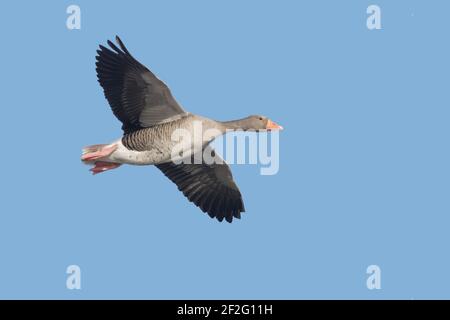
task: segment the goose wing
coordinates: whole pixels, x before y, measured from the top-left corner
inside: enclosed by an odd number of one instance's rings
[[[127,133],[143,128],[174,120],[187,115],[186,111],[178,104],[172,95],[168,87],[149,70],[132,56],[122,42],[119,37],[115,37],[120,49],[110,41],[107,42],[111,49],[105,47],[101,45],[96,58],[96,68],[98,80],[104,91],[105,96],[109,103],[114,114],[123,124],[122,129]]]
[[[213,164],[208,164],[204,161],[200,164],[194,164],[194,157],[191,158],[191,164],[185,163],[177,164],[170,162],[156,165],[169,179],[177,185],[179,190],[192,202],[212,218],[217,218],[220,222],[224,219],[228,222],[232,222],[233,218],[240,218],[241,212],[245,211],[244,205],[240,191],[233,179],[233,177],[230,169],[223,159],[212,151],[211,153],[214,158]]]

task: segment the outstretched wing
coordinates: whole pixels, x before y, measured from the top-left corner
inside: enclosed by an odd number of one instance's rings
[[[220,222],[224,219],[231,223],[234,217],[241,218],[241,212],[245,212],[244,205],[240,191],[233,179],[231,171],[228,165],[215,153],[215,160],[213,164],[194,164],[193,159],[191,164],[175,164],[171,162],[156,165],[169,179],[177,185],[179,190],[192,202],[212,218],[217,218]]]
[[[149,70],[135,59],[131,55],[118,36],[116,40],[120,47],[120,49],[110,41],[107,42],[112,50],[100,45],[100,50],[97,50],[96,63],[96,68],[98,80],[104,91],[105,96],[109,103],[114,114],[123,124],[122,128],[126,134],[144,127],[149,127],[161,123],[174,120],[187,114],[176,101],[173,97],[168,87]]]

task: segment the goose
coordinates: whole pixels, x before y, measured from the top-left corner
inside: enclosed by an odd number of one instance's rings
[[[123,136],[109,144],[99,144],[87,146],[82,150],[81,162],[93,166],[90,170],[94,175],[117,168],[123,164],[136,165],[155,165],[166,177],[172,181],[185,196],[205,213],[221,222],[224,220],[231,223],[234,217],[240,219],[245,209],[241,193],[233,178],[230,168],[221,157],[214,152],[209,144],[213,139],[229,130],[267,131],[283,129],[282,127],[264,116],[254,115],[239,120],[220,122],[187,112],[178,103],[172,95],[167,85],[155,76],[152,72],[133,57],[117,35],[116,40],[118,47],[108,39],[107,43],[110,48],[100,45],[96,57],[96,69],[98,81],[111,108],[113,113],[122,124]],[[201,142],[192,147],[192,143],[187,146],[193,148],[185,160],[192,160],[197,155],[206,151],[210,152],[213,161],[180,161],[173,161],[173,149],[177,142],[172,140],[172,133],[176,130],[182,129],[191,134],[194,130],[194,123],[200,123],[203,129],[214,129],[211,137],[201,136]]]

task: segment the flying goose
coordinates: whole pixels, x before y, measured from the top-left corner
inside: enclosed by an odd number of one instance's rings
[[[256,131],[279,130],[283,128],[266,117],[257,115],[238,120],[223,122],[213,120],[186,112],[173,97],[168,87],[149,70],[131,55],[120,39],[116,36],[118,47],[109,40],[107,42],[111,49],[102,46],[97,50],[96,63],[97,78],[114,114],[122,123],[123,136],[112,143],[93,145],[84,148],[81,160],[85,163],[93,166],[90,170],[94,174],[117,168],[122,164],[139,165],[154,165],[170,179],[187,198],[212,218],[222,221],[232,222],[233,218],[240,218],[245,209],[240,191],[234,181],[229,166],[216,154],[211,149],[209,142],[215,137],[223,134],[228,130],[245,130]],[[211,151],[212,162],[172,161],[172,151],[176,143],[171,136],[176,129],[183,129],[190,133],[194,131],[194,123],[201,123],[203,129],[214,129],[216,133],[211,137],[202,137],[201,143],[194,147],[189,157],[193,160],[200,152]]]

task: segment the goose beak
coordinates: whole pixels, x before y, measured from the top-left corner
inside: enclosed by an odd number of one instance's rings
[[[267,123],[266,128],[268,130],[283,130],[283,127],[277,124],[269,119]]]

